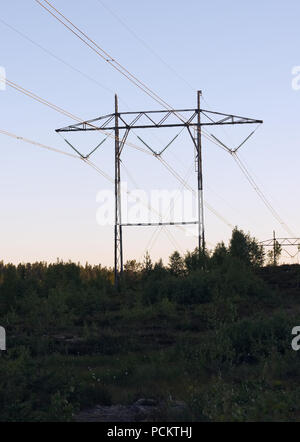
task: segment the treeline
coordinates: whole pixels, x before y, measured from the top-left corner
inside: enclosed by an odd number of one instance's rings
[[[183,304],[201,303],[210,301],[216,291],[223,292],[227,290],[226,276],[235,281],[241,291],[238,281],[244,276],[245,282],[242,289],[259,294],[257,278],[251,270],[262,266],[264,262],[264,251],[255,239],[236,228],[227,248],[224,243],[219,243],[213,251],[199,254],[197,249],[182,256],[176,251],[170,256],[168,265],[163,265],[162,261],[153,264],[147,252],[143,262],[129,261],[125,264],[120,291],[114,287],[114,275],[112,270],[104,267],[87,265],[83,266],[70,262],[59,262],[52,264],[42,263],[12,265],[0,263],[0,325],[14,329],[14,334],[20,332],[40,333],[62,328],[68,325],[82,325],[108,309],[115,308],[122,299],[130,304],[136,301],[149,304],[166,299]]]
[[[300,389],[293,389],[293,382],[298,378],[300,363],[297,353],[290,350],[291,328],[298,324],[300,267],[282,269],[278,279],[276,266],[262,267],[275,257],[265,256],[263,249],[255,239],[236,228],[228,244],[219,243],[212,252],[195,250],[184,255],[174,252],[165,266],[161,261],[153,263],[147,252],[142,263],[131,261],[126,263],[119,289],[115,288],[113,270],[103,267],[60,262],[51,264],[41,263],[12,265],[0,263],[0,325],[6,327],[8,352],[0,353],[0,421],[72,420],[78,410],[98,404],[133,403],[136,399],[147,397],[168,401],[169,396],[187,403],[189,411],[186,416],[165,416],[172,420],[234,420],[289,419],[291,409],[295,420],[300,408],[291,404],[300,399]],[[280,280],[290,283],[292,278],[294,282],[290,292],[280,289]]]

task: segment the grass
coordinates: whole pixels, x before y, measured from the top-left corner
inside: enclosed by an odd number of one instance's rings
[[[134,283],[128,278],[121,293],[117,293],[99,270],[95,271],[95,279],[89,277],[89,281],[81,267],[79,280],[77,267],[66,264],[68,277],[64,276],[65,267],[61,264],[56,274],[51,268],[51,280],[40,274],[49,270],[39,267],[38,285],[34,278],[35,267],[29,271],[30,278],[19,277],[17,269],[8,269],[12,277],[2,276],[0,286],[1,324],[7,328],[8,352],[0,355],[0,421],[69,421],[80,410],[98,405],[131,404],[139,398],[154,398],[167,404],[160,419],[202,421],[300,421],[300,354],[291,350],[291,329],[300,323],[300,266],[284,266],[276,268],[236,268],[237,264],[186,276],[161,275],[154,278],[134,275]],[[172,414],[171,400],[184,401],[187,405],[187,410],[180,415]],[[182,301],[191,293],[191,302]],[[188,279],[186,294],[183,288]]]

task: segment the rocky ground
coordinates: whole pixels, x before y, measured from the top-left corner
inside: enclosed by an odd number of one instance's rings
[[[91,409],[83,410],[74,417],[74,420],[78,422],[131,422],[154,421],[164,421],[169,419],[171,420],[183,418],[183,421],[188,410],[187,406],[184,402],[178,401],[170,401],[169,403],[161,402],[151,399],[140,399],[131,405],[96,406]]]

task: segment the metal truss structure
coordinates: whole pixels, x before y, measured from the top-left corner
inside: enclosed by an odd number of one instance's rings
[[[291,258],[295,258],[300,252],[300,238],[271,238],[273,239],[268,239],[264,241],[261,241],[260,244],[264,247],[272,247],[273,249],[273,255],[275,256],[276,245],[280,246],[289,256]],[[297,252],[295,253],[290,253],[288,249],[291,247],[297,247]],[[274,259],[274,264],[275,262],[275,258]]]
[[[295,258],[300,252],[300,238],[276,238],[275,232],[273,232],[273,238],[271,239],[260,242],[260,245],[267,248],[272,247],[273,249],[274,260],[274,264],[276,264],[276,260],[275,255],[276,247],[279,246],[288,254],[290,258]],[[297,248],[297,252],[292,254],[287,250],[291,247]]]
[[[126,226],[141,226],[191,224],[198,224],[198,246],[199,254],[204,253],[205,249],[204,211],[203,188],[202,155],[202,127],[209,126],[237,125],[246,124],[262,124],[261,120],[254,119],[228,114],[201,109],[201,91],[197,91],[197,107],[193,109],[176,109],[143,111],[133,112],[119,112],[117,94],[115,97],[115,112],[110,114],[55,130],[59,133],[90,131],[114,131],[115,143],[115,230],[114,253],[115,282],[118,286],[123,269],[123,251],[122,228]],[[177,223],[158,223],[122,224],[121,203],[121,176],[120,167],[122,150],[132,129],[160,129],[163,128],[186,128],[190,136],[196,151],[196,167],[198,187],[198,216],[196,221]],[[159,157],[169,147],[172,141],[160,152],[156,152],[146,145],[151,151],[153,155]],[[69,142],[68,144],[73,147]]]
[[[198,119],[199,109],[179,109],[177,110],[168,110],[129,112],[122,112],[118,114],[119,118],[119,130],[141,129],[160,128],[198,127]],[[200,109],[201,119],[201,126],[211,126],[222,125],[263,123],[262,121],[223,113]],[[95,119],[89,120],[57,130],[57,132],[97,131],[98,130],[115,130],[115,114],[109,114]],[[215,116],[216,120],[213,119]]]
[[[282,247],[286,247],[293,246],[300,247],[300,238],[276,238],[275,241]],[[265,247],[273,247],[274,240],[272,239],[268,240],[266,240],[259,243]]]

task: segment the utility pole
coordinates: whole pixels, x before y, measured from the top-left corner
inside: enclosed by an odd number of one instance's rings
[[[118,106],[118,98],[115,94],[115,106],[114,113],[104,115],[94,119],[85,121],[55,130],[59,133],[90,131],[114,131],[115,143],[115,214],[114,247],[114,266],[115,284],[118,288],[123,270],[123,256],[122,227],[156,226],[167,225],[171,226],[178,225],[198,224],[197,244],[199,251],[199,258],[205,255],[205,237],[204,214],[203,181],[202,146],[202,127],[208,127],[234,125],[262,124],[261,120],[254,119],[231,114],[201,109],[201,99],[202,93],[199,89],[197,93],[197,108],[145,110],[138,111],[120,112]],[[197,221],[193,220],[184,222],[178,222],[174,221],[154,223],[122,223],[121,208],[121,181],[120,177],[121,155],[125,144],[131,130],[162,129],[164,128],[175,129],[186,129],[190,137],[196,151],[198,212]],[[159,152],[156,152],[139,137],[138,137],[146,146],[156,158],[161,159],[162,155],[178,135]],[[68,145],[74,149],[78,155],[78,150],[67,141]]]
[[[120,273],[122,276],[123,270],[123,255],[122,232],[121,202],[121,188],[120,165],[120,142],[119,119],[118,98],[115,94],[115,233],[114,231],[115,239],[114,256],[115,286],[119,288],[120,278]]]
[[[204,220],[204,209],[203,186],[203,181],[202,158],[202,149],[201,116],[201,101],[202,91],[198,91],[197,94],[197,170],[198,192],[198,238],[199,258],[200,260],[201,254],[205,256],[205,243]]]
[[[276,258],[276,235],[274,230],[273,233],[273,263],[275,267],[277,265]]]
[[[275,231],[273,231],[273,238],[266,240],[260,242],[260,245],[264,247],[272,248],[273,252],[273,264],[275,267],[278,263],[278,260],[283,250],[288,254],[290,258],[294,258],[299,255],[300,249],[300,238],[280,238],[276,237]],[[297,250],[296,253],[287,251],[291,248]]]

